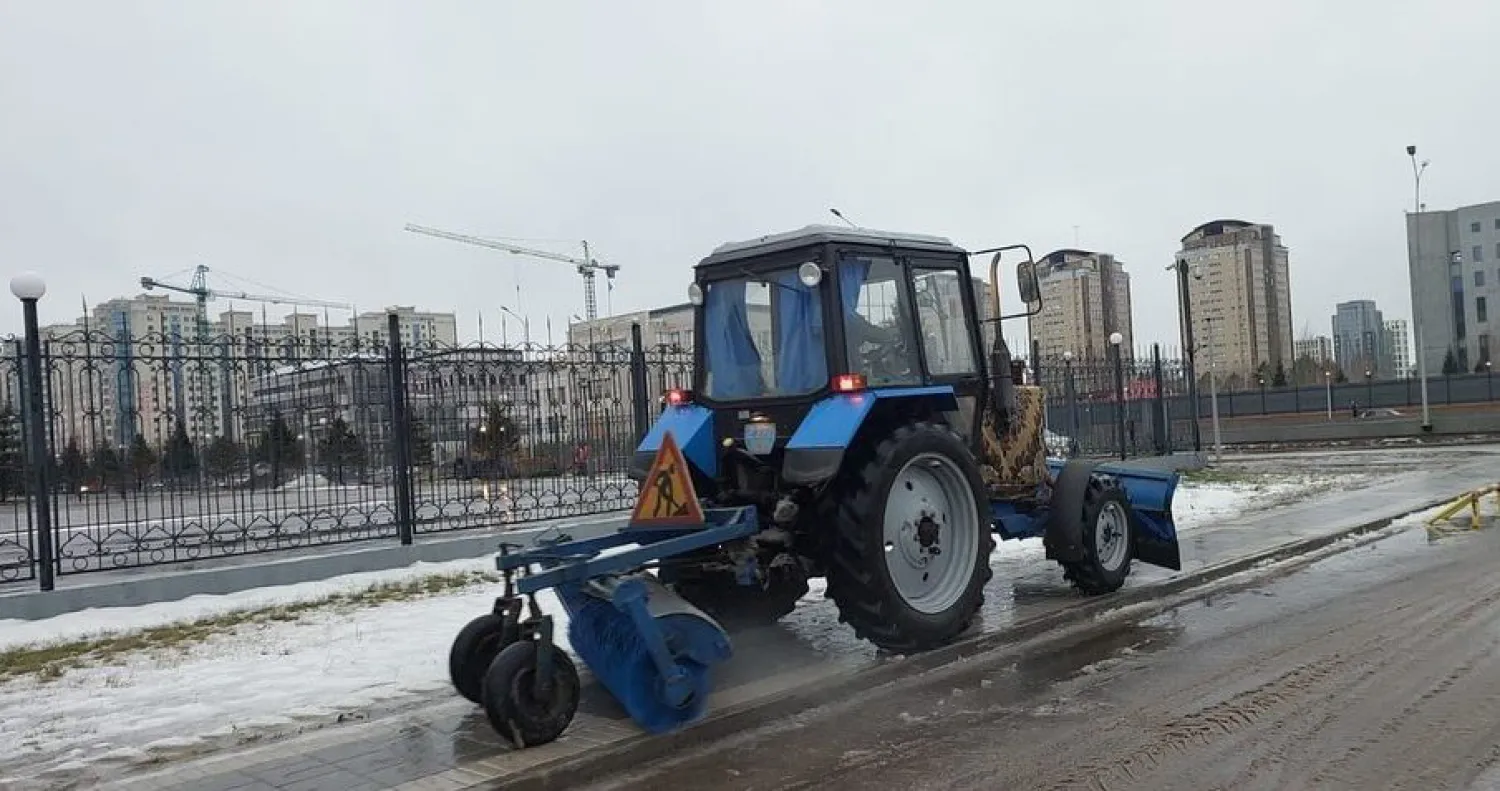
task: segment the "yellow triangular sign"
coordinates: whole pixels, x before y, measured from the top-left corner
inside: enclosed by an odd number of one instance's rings
[[[663,435],[663,440],[645,480],[641,484],[640,494],[631,519],[631,526],[703,525],[704,515],[696,494],[686,460],[670,432]]]

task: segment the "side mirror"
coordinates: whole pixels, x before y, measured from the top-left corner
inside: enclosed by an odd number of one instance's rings
[[[1018,287],[1018,294],[1022,302],[1029,306],[1035,304],[1040,300],[1039,285],[1034,262],[1030,259],[1020,262],[1017,266],[1016,275]]]

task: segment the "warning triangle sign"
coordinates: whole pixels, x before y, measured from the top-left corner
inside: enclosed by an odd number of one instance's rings
[[[669,431],[665,436],[647,475],[641,484],[640,493],[631,520],[631,526],[681,526],[704,525],[705,518],[693,485],[688,465],[672,435]]]

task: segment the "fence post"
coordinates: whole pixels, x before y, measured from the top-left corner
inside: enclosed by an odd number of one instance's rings
[[[397,531],[399,542],[403,545],[412,545],[414,524],[413,507],[414,496],[411,479],[410,442],[404,354],[400,336],[399,315],[392,310],[388,315],[388,381],[392,426],[393,457]]]
[[[643,438],[649,429],[650,417],[647,388],[647,373],[641,326],[639,323],[631,323],[631,346],[630,365],[632,410],[637,443]]]
[[[54,590],[53,526],[48,475],[51,460],[47,439],[46,411],[37,306],[38,301],[45,293],[45,282],[37,273],[27,272],[16,276],[10,282],[11,292],[23,303],[25,350],[23,427],[27,436],[33,476],[32,504],[35,512],[33,522],[35,529],[36,560],[41,591]]]
[[[1170,425],[1164,383],[1164,375],[1160,344],[1153,343],[1152,350],[1155,397],[1153,407],[1153,443],[1155,451],[1158,455],[1166,455],[1171,449],[1169,445],[1170,435],[1168,429]]]

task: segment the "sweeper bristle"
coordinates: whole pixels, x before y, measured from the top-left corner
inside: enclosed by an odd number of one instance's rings
[[[676,612],[656,618],[656,623],[674,637],[671,643],[690,649],[678,652],[676,663],[687,673],[693,694],[684,706],[673,706],[664,700],[662,679],[642,637],[630,617],[611,602],[585,593],[575,585],[558,588],[559,597],[570,615],[568,638],[574,652],[642,728],[653,733],[664,733],[694,722],[704,714],[711,685],[708,666],[690,657],[694,654],[707,658],[714,654],[704,646],[728,645],[721,629],[711,621],[686,612]]]

